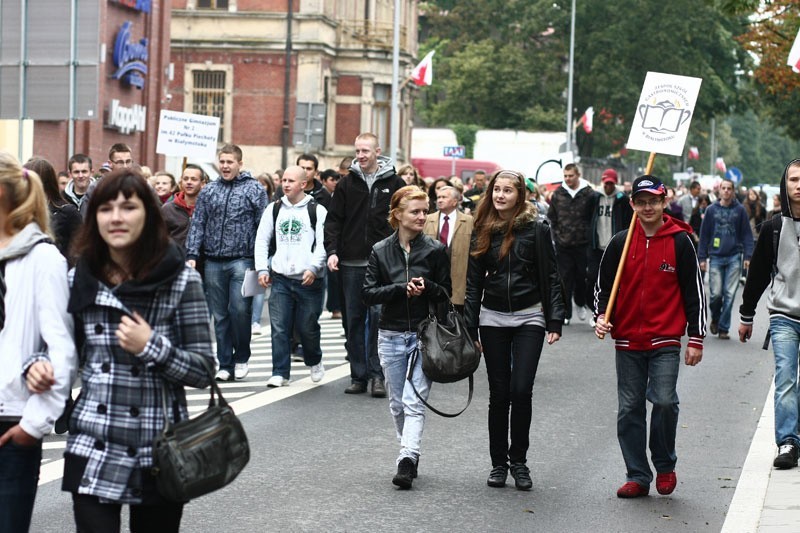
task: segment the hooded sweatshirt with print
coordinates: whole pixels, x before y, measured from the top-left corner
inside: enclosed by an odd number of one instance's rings
[[[37,439],[50,432],[55,421],[61,414],[77,371],[77,357],[73,335],[73,321],[67,310],[69,293],[66,261],[54,244],[39,242],[48,237],[33,221],[15,235],[6,248],[0,250],[0,260],[5,262],[5,279],[7,291],[3,301],[8,311],[0,335],[0,420],[12,421],[20,419],[20,428]],[[55,385],[48,391],[40,394],[32,394],[27,388],[21,373],[38,360],[50,360],[54,370]]]
[[[384,156],[378,156],[378,169],[371,179],[363,173],[358,163],[354,160],[349,170],[349,174],[339,181],[331,202],[325,226],[325,249],[329,257],[334,254],[338,256],[340,264],[366,267],[373,245],[394,232],[388,221],[388,217],[391,197],[397,190],[406,185],[404,180],[396,175],[391,159]]]
[[[800,276],[800,213],[793,213],[786,185],[788,170],[793,165],[800,165],[800,159],[795,159],[788,164],[784,171],[780,184],[781,213],[763,223],[751,260],[740,307],[741,324],[752,324],[758,302],[764,291],[768,289],[767,308],[770,316],[781,316],[799,323],[800,321]],[[780,218],[780,229],[777,251],[774,247],[774,230]],[[777,270],[772,278],[773,263]]]
[[[230,181],[219,178],[202,189],[197,200],[186,244],[187,259],[195,260],[199,257],[201,248],[208,259],[229,260],[254,256],[254,246],[257,229],[267,201],[266,191],[249,172],[244,171]]]
[[[317,204],[316,209],[317,218],[315,227],[312,229],[307,205],[313,198],[306,194],[299,202],[293,205],[286,196],[280,197],[281,206],[276,223],[273,223],[275,203],[269,204],[263,213],[256,238],[255,251],[255,267],[259,274],[267,273],[271,270],[291,279],[302,280],[304,271],[309,270],[318,278],[324,276],[326,256],[325,249],[323,245],[325,224],[327,212],[323,205]],[[275,254],[271,259],[268,255],[273,234],[276,239]]]
[[[640,223],[635,225],[612,316],[608,321],[614,325],[610,335],[616,340],[616,349],[628,351],[652,350],[667,346],[681,346],[681,337],[688,332],[690,346],[702,349],[706,326],[706,301],[701,271],[690,235],[692,231],[688,224],[665,215],[663,224],[652,237],[647,237]],[[595,319],[605,312],[616,272],[628,231],[624,230],[616,234],[609,243],[604,254],[595,290]]]

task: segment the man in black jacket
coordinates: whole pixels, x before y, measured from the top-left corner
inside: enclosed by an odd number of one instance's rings
[[[393,231],[388,222],[390,200],[394,192],[405,185],[403,179],[397,176],[391,159],[382,155],[378,139],[373,133],[362,133],[355,140],[355,159],[350,167],[348,175],[341,179],[333,196],[325,225],[325,248],[328,255],[328,269],[340,272],[343,297],[343,314],[346,321],[346,347],[351,370],[351,384],[344,392],[348,394],[359,394],[367,391],[367,382],[371,384],[373,397],[385,397],[386,393],[382,371],[377,352],[377,335],[380,305],[369,307],[362,300],[361,293],[369,257],[374,244],[390,235]],[[367,323],[369,324],[369,343],[364,342]]]

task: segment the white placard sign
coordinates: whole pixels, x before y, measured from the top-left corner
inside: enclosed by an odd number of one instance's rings
[[[190,161],[204,162],[209,161],[214,161],[216,155],[218,134],[220,121],[218,117],[209,116],[166,110],[161,110],[158,131],[156,152],[169,156],[187,157]]]
[[[627,143],[627,148],[637,150],[677,156],[681,156],[692,118],[702,79],[654,72],[647,72]]]

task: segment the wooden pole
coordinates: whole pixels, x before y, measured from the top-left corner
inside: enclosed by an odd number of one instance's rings
[[[613,311],[621,279],[630,245],[637,220],[637,213],[634,211],[628,230],[622,253],[616,272],[615,277],[607,306],[604,314],[607,323],[609,322]],[[651,174],[656,154],[657,153],[651,151],[645,171],[645,174]],[[596,334],[599,339],[604,339],[605,334]]]
[[[180,182],[180,178],[182,177],[184,171],[185,171],[187,164],[187,158],[185,155],[182,160],[182,164],[181,177],[178,178]]]

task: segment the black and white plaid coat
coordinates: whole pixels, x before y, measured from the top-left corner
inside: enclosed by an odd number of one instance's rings
[[[136,283],[126,282],[113,289],[99,282],[81,264],[70,272],[71,299],[70,306],[85,337],[82,354],[82,389],[70,419],[70,434],[66,452],[88,460],[77,492],[120,503],[141,503],[141,491],[135,476],[130,475],[137,469],[149,469],[152,465],[152,442],[164,427],[161,391],[163,381],[168,384],[170,403],[169,413],[175,420],[188,418],[184,386],[203,388],[209,385],[210,376],[198,356],[213,362],[209,315],[200,277],[194,270],[184,265],[180,253],[171,248],[166,260],[171,272],[159,266],[161,279]],[[154,331],[144,350],[138,354],[128,353],[121,348],[115,334],[122,316],[138,311]]]

